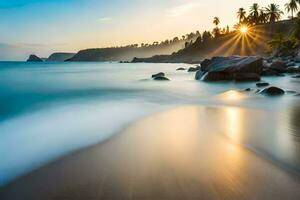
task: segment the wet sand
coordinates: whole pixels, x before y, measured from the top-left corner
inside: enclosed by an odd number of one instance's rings
[[[268,138],[267,134],[273,131],[270,125],[262,126],[267,122],[271,124],[276,122],[276,117],[262,111],[250,110],[238,108],[214,108],[191,106],[186,106],[150,116],[135,123],[119,134],[107,141],[95,146],[66,157],[17,180],[5,187],[0,189],[0,200],[80,199],[84,200],[101,199],[147,199],[151,200],[168,199],[194,199],[209,200],[220,199],[253,200],[283,199],[296,200],[300,199],[300,176],[293,172],[245,148],[242,144],[247,144],[254,140],[261,140],[261,136]],[[293,156],[293,153],[284,149],[277,155]],[[251,134],[256,131],[267,135]]]

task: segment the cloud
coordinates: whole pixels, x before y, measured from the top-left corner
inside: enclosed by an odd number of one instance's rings
[[[102,17],[104,18],[100,18],[96,21],[101,22],[108,22],[112,20],[112,18],[106,17]]]
[[[181,16],[193,10],[202,6],[202,4],[198,3],[185,3],[187,4],[183,4],[178,6],[173,7],[166,11],[166,13],[168,17],[176,17]]]

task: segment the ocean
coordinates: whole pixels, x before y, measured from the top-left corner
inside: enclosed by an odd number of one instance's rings
[[[186,64],[102,63],[37,63],[15,62],[0,62],[0,186],[6,184],[23,175],[73,152],[102,142],[117,134],[130,124],[149,115],[183,105],[200,105],[208,107],[235,107],[256,110],[262,110],[270,115],[270,120],[259,125],[267,127],[257,127],[253,126],[251,130],[255,134],[255,128],[262,130],[269,126],[274,126],[277,131],[269,133],[267,137],[261,137],[240,141],[242,145],[291,170],[300,172],[300,127],[296,125],[300,115],[300,98],[294,96],[295,92],[300,92],[299,80],[291,78],[291,76],[262,78],[263,80],[288,91],[283,97],[269,98],[258,94],[242,92],[246,88],[256,88],[255,83],[238,83],[231,82],[205,83],[194,79],[195,74],[184,71],[175,71],[180,67],[187,68],[193,66]],[[165,72],[170,81],[152,81],[151,75],[160,72]],[[269,140],[278,136],[279,132],[281,137],[279,141]],[[210,125],[214,127],[214,121],[207,121]],[[274,125],[276,116],[279,123]]]

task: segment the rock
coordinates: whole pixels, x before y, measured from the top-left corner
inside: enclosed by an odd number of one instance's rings
[[[205,64],[210,63],[208,66],[204,67],[202,65],[201,70],[204,72],[200,72],[195,76],[196,80],[202,79],[204,81],[227,81],[231,80],[240,81],[260,81],[260,75],[262,71],[263,67],[263,58],[254,56],[245,57],[235,56],[230,57],[213,57],[210,61],[205,61]]]
[[[263,59],[260,57],[253,56],[245,57],[236,56],[233,56],[229,57],[216,57],[212,58],[211,62],[206,70],[201,69],[204,71],[213,72],[219,71],[218,72],[241,73],[252,73],[261,74],[263,67]]]
[[[300,78],[300,74],[298,75],[292,76],[292,78]]]
[[[200,68],[199,66],[197,67],[190,67],[188,70],[188,72],[195,72],[201,69]]]
[[[207,68],[211,63],[211,60],[210,59],[206,59],[202,61],[201,64],[201,70],[203,71],[207,71],[206,67]]]
[[[153,80],[160,81],[169,81],[169,79],[163,76],[157,76],[159,77],[154,77]]]
[[[289,62],[288,64],[287,62],[287,67],[295,67],[296,65],[296,63],[294,62]]]
[[[287,73],[300,73],[300,69],[298,68],[292,67],[288,67],[287,69]]]
[[[282,88],[274,87],[269,87],[267,88],[262,90],[260,93],[261,94],[269,96],[276,96],[283,95],[285,93],[284,90],[280,89]]]
[[[200,70],[198,70],[195,75],[195,80],[201,80],[203,76],[203,75],[206,73]]]
[[[286,68],[288,67],[286,63],[282,61],[276,61],[272,63],[270,67],[272,69],[278,72],[279,73],[285,73],[287,72]]]
[[[299,97],[300,95],[300,93],[293,95]]]
[[[62,62],[72,58],[75,54],[76,53],[71,53],[57,52],[59,53],[54,53],[49,56],[46,60],[46,61],[50,62],[48,61],[53,62]]]
[[[271,85],[268,83],[264,82],[263,82],[256,83],[256,86],[259,87],[265,87]]]
[[[181,67],[182,68],[175,69],[178,71],[182,71],[187,69]]]
[[[298,92],[290,90],[289,90],[285,92],[291,94],[296,94]]]
[[[165,76],[165,73],[161,72],[160,73],[154,74],[153,73],[152,78],[163,77]]]
[[[35,55],[30,55],[27,61],[28,62],[43,62],[43,60],[37,56]]]
[[[296,63],[300,63],[300,54],[294,58],[294,60]]]
[[[235,73],[234,76],[234,80],[237,82],[247,82],[256,81],[260,81],[260,75],[259,75],[255,73]]]
[[[232,74],[228,72],[206,72],[203,76],[201,80],[209,82],[214,81],[228,81],[233,80],[233,74]],[[199,80],[198,78],[197,80]]]
[[[251,88],[248,88],[244,89],[244,91],[249,92],[251,91]]]
[[[272,69],[268,68],[264,68],[261,74],[261,76],[284,76],[282,74]]]

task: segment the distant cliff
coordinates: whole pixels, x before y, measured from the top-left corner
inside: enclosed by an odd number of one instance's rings
[[[49,56],[46,60],[46,61],[51,62],[62,62],[71,58],[75,55],[75,53],[71,53],[57,52],[59,53],[54,53]]]
[[[158,55],[146,58],[134,58],[132,62],[153,62],[155,63],[162,62],[179,63],[177,62],[192,63],[196,63],[203,59],[208,57],[219,56],[242,55],[267,55],[269,50],[268,44],[274,36],[276,34],[281,33],[286,36],[291,34],[293,30],[295,24],[295,20],[284,20],[286,21],[281,21],[271,24],[259,25],[252,28],[248,36],[247,35],[243,36],[237,31],[232,32],[221,36],[217,38],[212,38],[206,41],[198,40],[191,45],[172,54],[168,55]]]
[[[43,60],[37,56],[35,55],[30,55],[28,59],[27,58],[27,62],[43,62]]]
[[[167,40],[160,43],[156,42],[150,45],[146,44],[146,45],[142,44],[142,46],[136,45],[138,44],[119,47],[104,48],[88,49],[79,51],[76,55],[66,61],[131,61],[135,57],[150,57],[154,55],[161,54],[170,54],[184,48],[186,43],[192,43],[197,39],[198,35],[194,33],[194,35],[187,37],[183,39],[178,39],[177,37],[172,40]]]

